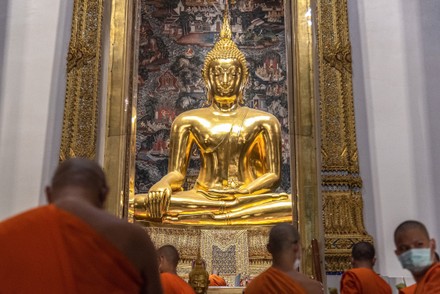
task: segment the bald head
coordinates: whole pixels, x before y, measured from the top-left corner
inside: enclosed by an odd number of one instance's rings
[[[94,202],[103,203],[108,190],[108,188],[105,175],[102,169],[96,162],[82,158],[74,158],[65,161],[59,165],[55,172],[50,185],[47,189],[49,200],[51,202],[55,201],[67,195],[66,189],[72,188],[76,189],[80,188],[86,192],[80,195],[88,198]]]
[[[164,245],[157,250],[159,258],[163,257],[172,267],[177,268],[178,263],[180,258],[179,254],[177,250],[174,246],[170,245]]]
[[[269,251],[274,257],[277,256],[290,248],[292,244],[298,244],[300,238],[298,232],[294,226],[286,223],[281,223],[283,224],[278,224],[273,227],[270,232],[269,237],[269,241],[267,247]]]
[[[352,248],[352,258],[356,261],[362,261],[371,262],[374,260],[375,256],[375,251],[374,247],[371,243],[367,242],[360,242],[355,244]]]
[[[396,243],[399,236],[406,233],[411,230],[417,230],[421,232],[426,238],[427,239],[429,239],[429,234],[424,224],[418,221],[413,220],[409,220],[400,224],[395,230],[394,235],[394,239]]]
[[[434,239],[430,239],[429,234],[424,224],[418,221],[413,220],[409,220],[400,224],[396,229],[394,233],[394,239],[396,248],[395,253],[401,263],[402,267],[408,269],[412,274],[417,283],[420,282],[427,270],[435,260],[436,243]]]

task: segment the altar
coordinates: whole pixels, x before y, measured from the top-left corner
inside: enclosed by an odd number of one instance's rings
[[[229,288],[221,287],[209,287],[207,293],[210,294],[242,294],[245,288],[246,287],[227,287]]]
[[[167,173],[172,150],[170,136],[172,123],[182,112],[203,108],[206,101],[203,75],[200,71],[205,58],[219,36],[224,1],[207,1],[203,5],[194,1],[174,1],[167,8],[157,1],[134,1],[112,0],[107,17],[109,28],[106,39],[111,45],[105,57],[104,76],[100,74],[102,52],[101,35],[103,11],[100,0],[75,1],[67,89],[63,135],[60,160],[75,156],[96,157],[98,132],[100,140],[99,150],[111,188],[107,209],[119,216],[143,225],[157,246],[172,241],[182,253],[182,276],[188,269],[198,250],[206,261],[209,272],[218,267],[232,285],[232,278],[238,274],[256,275],[270,264],[270,257],[265,249],[268,226],[276,222],[261,223],[254,226],[218,227],[184,225],[166,226],[158,220],[172,207],[177,207],[168,216],[172,222],[195,214],[180,214],[179,202],[171,197],[170,204],[148,193]],[[278,195],[285,192],[289,196],[291,214],[289,220],[300,230],[303,252],[302,271],[313,276],[311,241],[317,239],[320,254],[318,259],[324,272],[337,272],[349,266],[351,245],[361,240],[371,240],[363,225],[361,182],[358,163],[351,79],[351,61],[346,2],[334,0],[312,6],[310,0],[272,1],[272,6],[252,12],[263,1],[253,1],[256,5],[247,6],[248,1],[231,1],[231,38],[245,54],[250,78],[239,106],[272,114],[280,123],[279,142],[280,148],[279,177],[274,180],[280,187],[266,186],[257,191],[240,190],[253,197],[269,192]],[[241,180],[239,164],[230,164],[223,174],[234,175],[218,181],[220,189],[237,189],[251,182],[269,170],[263,165],[265,140],[248,149],[247,158],[252,158],[255,174]],[[184,191],[190,191],[197,185],[202,155],[200,149],[189,147],[183,152],[191,157],[187,162],[186,180],[176,186]],[[226,130],[237,143],[227,145],[230,151],[222,154],[240,154],[232,149],[246,140],[237,129],[236,119],[232,119]],[[204,151],[210,152],[226,141],[213,142],[212,136],[198,140],[199,145],[208,144]],[[241,215],[236,219],[259,216],[251,210],[252,206],[238,205]],[[144,212],[137,214],[131,210],[138,195],[143,195],[137,203]],[[267,207],[268,217],[279,212],[273,202]],[[106,97],[98,97],[99,84],[107,88]],[[286,199],[280,197],[281,213],[285,213]],[[217,187],[206,188],[201,180],[200,190],[218,191]],[[98,112],[105,121],[98,128]],[[192,208],[193,203],[185,203],[181,207]],[[239,68],[233,61],[229,66]],[[209,199],[216,193],[208,193]]]
[[[185,50],[183,56],[177,56],[175,63],[169,62],[165,69],[147,74],[157,77],[138,85],[138,115],[136,137],[136,167],[134,181],[134,193],[129,198],[129,215],[135,223],[145,226],[156,247],[169,244],[179,249],[181,260],[179,268],[181,277],[186,277],[191,270],[191,265],[198,255],[202,257],[205,270],[209,273],[218,272],[229,286],[239,286],[259,274],[271,265],[271,257],[266,248],[268,233],[272,225],[285,222],[292,223],[292,211],[295,204],[291,196],[291,171],[289,167],[291,153],[288,141],[289,125],[285,116],[288,112],[285,52],[278,53],[275,49],[286,46],[284,37],[262,45],[258,52],[247,48],[248,41],[239,41],[240,30],[235,30],[239,18],[234,15],[245,8],[239,5],[229,7],[227,0],[218,7],[222,12],[222,25],[217,28],[204,28],[203,34],[215,35],[213,46],[206,49],[201,38],[183,46],[179,43],[193,33],[191,29],[187,35],[173,36],[177,44],[171,44],[168,50]],[[192,89],[197,78],[203,81],[206,97],[202,97],[203,104],[198,103],[184,107],[180,103],[180,97],[192,97],[197,100]],[[146,12],[140,27],[147,26],[152,30],[149,40],[166,42],[167,38],[161,34],[161,26],[149,21],[155,14]],[[266,97],[255,102],[246,92],[256,83],[260,86],[255,90],[262,94],[266,92]],[[160,103],[155,106],[155,117],[149,116],[146,107],[155,103],[156,97],[167,102],[168,106]],[[204,56],[200,77],[192,63],[199,64],[197,56]],[[197,15],[188,3],[179,7],[178,15],[184,11],[190,11]],[[174,72],[175,85],[182,85],[177,89],[166,86]],[[244,53],[262,62],[250,66]],[[185,70],[195,78],[187,80],[178,74]],[[196,11],[209,11],[209,5],[198,4]],[[157,46],[154,54],[163,58],[166,53]],[[154,60],[148,66],[158,66],[158,60]],[[153,5],[155,12],[163,8],[159,5]],[[276,8],[283,9],[284,5],[280,1]],[[283,18],[273,21],[282,25]],[[254,7],[248,7],[246,11],[253,11]]]
[[[206,262],[206,270],[211,274],[215,268],[219,275],[226,280],[228,286],[237,286],[237,275],[240,279],[244,279],[256,276],[271,265],[271,257],[266,249],[269,227],[263,228],[246,229],[242,228],[236,229],[218,229],[168,228],[148,227],[146,229],[157,247],[168,244],[171,244],[179,249],[181,259],[178,269],[179,276],[187,279],[190,271],[192,262],[196,259],[198,251]]]

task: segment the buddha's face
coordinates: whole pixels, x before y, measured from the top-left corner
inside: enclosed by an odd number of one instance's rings
[[[227,58],[229,59],[219,59],[212,61],[209,67],[209,81],[211,90],[215,101],[222,104],[224,103],[229,104],[235,102],[240,91],[242,90],[241,87],[243,81],[242,70],[240,63],[235,59]]]
[[[209,284],[207,277],[203,274],[197,274],[191,279],[190,284],[194,290],[196,294],[205,294]]]

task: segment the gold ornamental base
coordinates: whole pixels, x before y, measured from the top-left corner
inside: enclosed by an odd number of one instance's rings
[[[245,288],[246,287],[209,287],[207,293],[210,294],[242,294]]]
[[[326,272],[341,272],[351,268],[351,251],[354,244],[363,241],[373,243],[373,239],[366,231],[364,225],[362,216],[363,210],[363,203],[361,194],[348,191],[326,191],[323,193],[324,211],[324,220],[325,264],[325,268]]]
[[[196,258],[199,251],[206,264],[206,270],[211,274],[215,269],[220,276],[224,278],[229,286],[235,286],[236,277],[240,274],[243,279],[249,276],[254,276],[259,274],[271,265],[271,256],[266,248],[270,226],[252,228],[210,229],[187,227],[144,227],[155,244],[156,248],[168,244],[175,246],[178,250],[181,258],[178,268],[178,275],[187,280],[188,275],[191,270],[191,264]]]
[[[326,272],[336,273],[337,272],[341,272],[352,267],[351,260],[351,247],[355,244],[362,241],[373,243],[372,237],[368,235],[351,235],[346,236],[340,235],[325,235],[325,244],[326,248],[325,253],[325,266]]]

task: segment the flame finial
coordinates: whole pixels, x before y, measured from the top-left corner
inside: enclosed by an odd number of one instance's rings
[[[229,13],[229,9],[228,0],[225,0],[225,7],[223,17],[223,22],[220,34],[220,39],[232,39],[232,34],[230,26]]]

